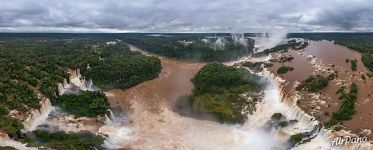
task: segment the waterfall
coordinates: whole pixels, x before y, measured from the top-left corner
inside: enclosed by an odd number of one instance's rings
[[[109,111],[109,115],[106,115],[105,125],[104,126],[99,128],[98,134],[101,134],[107,137],[104,142],[103,147],[110,149],[118,149],[123,148],[123,145],[129,145],[130,139],[132,138],[132,134],[133,130],[125,126],[124,124],[127,120],[122,110],[121,109],[118,113],[114,113],[110,108]]]
[[[66,88],[67,84],[68,84],[66,78],[64,78],[63,85],[64,88]]]
[[[0,132],[0,147],[7,147],[7,146],[15,148],[21,150],[38,150],[37,148],[33,148],[25,146],[28,144],[23,144],[20,142],[14,140],[8,137],[8,135],[2,134]]]
[[[109,114],[110,112],[109,117],[106,113],[105,118],[106,116],[105,124],[108,125],[113,125],[117,123],[117,119],[112,111],[112,110],[109,109]]]
[[[58,83],[58,93],[59,95],[63,95],[65,90],[65,89],[62,83]]]
[[[115,111],[108,114],[105,126],[99,129],[100,134],[108,135],[103,146],[110,149],[128,148],[139,149],[199,149],[232,150],[259,149],[287,149],[291,148],[289,141],[290,136],[299,133],[307,132],[313,134],[318,131],[318,122],[314,119],[302,111],[294,103],[286,104],[282,92],[284,80],[275,76],[267,71],[263,71],[261,75],[267,84],[264,90],[264,96],[262,100],[258,102],[256,111],[252,114],[248,115],[248,120],[242,125],[236,125],[222,124],[212,121],[198,120],[194,118],[184,117],[170,110],[165,106],[163,111],[159,114],[144,111],[142,104],[135,101],[131,104],[134,111],[133,118],[131,118],[132,123],[125,123],[119,126],[114,123],[119,118],[115,118]],[[297,122],[292,123],[285,127],[277,128],[273,126],[269,126],[268,122],[272,121],[271,116],[275,113],[280,113],[284,115],[287,120],[297,120]]]
[[[89,91],[95,91],[95,87],[94,89],[93,84],[92,78],[91,80],[90,78],[86,84],[86,89]]]
[[[285,80],[279,77],[275,77],[275,75],[271,73],[265,68],[263,73],[270,78],[273,78],[277,85],[280,92],[281,90],[282,103],[287,105],[287,107],[284,107],[286,116],[296,119],[298,122],[291,126],[286,127],[282,130],[288,133],[294,134],[299,133],[309,133],[309,138],[303,140],[308,140],[310,141],[305,143],[299,144],[292,148],[296,150],[313,149],[335,149],[350,150],[348,149],[365,150],[372,149],[372,145],[368,142],[356,144],[343,145],[337,146],[332,146],[331,141],[338,137],[343,136],[349,136],[353,137],[357,135],[355,135],[342,130],[339,132],[334,131],[322,128],[320,122],[297,106],[296,102],[299,100],[299,95],[296,93],[292,93],[291,96],[288,96],[283,93],[283,88],[284,90],[283,84]]]
[[[80,91],[78,90],[85,91],[95,91],[99,90],[98,88],[94,86],[92,79],[90,79],[87,81],[80,73],[80,69],[76,69],[78,70],[73,70],[69,78],[70,83],[67,83],[67,82],[66,78],[62,84],[63,85],[62,87],[59,83],[58,87],[59,95],[62,95],[66,93],[77,93]]]
[[[120,110],[121,111],[115,114],[111,109],[107,110],[109,111],[109,116],[107,115],[105,115],[105,124],[111,126],[116,126],[118,127],[123,124],[126,120],[126,119],[123,112]]]
[[[48,98],[44,98],[39,102],[40,104],[40,110],[36,109],[32,109],[28,117],[24,122],[24,129],[27,131],[31,131],[35,130],[38,125],[40,125],[45,122],[50,112],[52,111],[53,107],[51,104],[50,100]]]
[[[80,69],[76,69],[76,76],[77,78],[81,78],[82,77],[80,73]]]
[[[287,31],[282,29],[275,31],[270,31],[271,33],[262,34],[251,38],[255,40],[255,44],[254,46],[256,50],[255,52],[261,52],[265,50],[266,49],[272,48],[276,46],[285,40],[287,33]]]
[[[103,145],[102,146],[108,149],[120,149],[125,147],[128,145],[130,145],[130,142],[133,137],[132,138],[133,132],[133,130],[127,127],[123,126],[119,127],[115,127],[108,125],[101,127],[98,132],[100,134],[102,134],[107,137],[105,140]]]

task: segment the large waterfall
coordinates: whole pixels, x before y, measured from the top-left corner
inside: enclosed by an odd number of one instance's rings
[[[36,109],[32,109],[28,117],[24,122],[24,129],[27,131],[31,131],[35,130],[37,126],[43,124],[46,120],[50,112],[52,111],[53,107],[51,104],[50,100],[47,98],[43,98],[40,102],[40,110]]]
[[[107,136],[107,138],[104,142],[103,146],[109,149],[117,149],[124,148],[120,145],[125,145],[125,146],[129,145],[129,144],[133,130],[129,128],[124,125],[127,121],[126,117],[124,115],[121,111],[115,114],[112,110],[109,110],[110,114],[105,116],[106,118],[104,127],[100,127],[98,133]]]
[[[312,117],[308,115],[297,107],[294,102],[285,102],[285,97],[282,93],[282,85],[284,81],[265,70],[260,75],[267,84],[265,90],[265,95],[262,100],[257,106],[257,111],[248,116],[247,122],[242,125],[232,125],[222,124],[211,121],[199,120],[192,118],[181,116],[169,109],[165,106],[163,111],[159,114],[155,114],[150,112],[144,112],[143,106],[137,102],[133,102],[134,114],[130,115],[132,123],[126,122],[120,124],[112,123],[120,118],[115,118],[108,116],[105,126],[100,128],[98,132],[107,135],[104,146],[113,149],[123,148],[146,149],[204,149],[227,150],[262,149],[287,149],[292,147],[289,141],[290,136],[299,133],[309,132],[316,136],[319,131],[319,123]],[[281,113],[289,123],[287,127],[275,127],[271,122],[271,116],[275,113]]]

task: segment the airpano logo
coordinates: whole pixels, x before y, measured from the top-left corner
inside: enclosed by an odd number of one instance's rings
[[[338,137],[331,141],[332,146],[338,146],[343,145],[356,144],[370,142],[367,137],[355,137],[346,136],[342,137]]]

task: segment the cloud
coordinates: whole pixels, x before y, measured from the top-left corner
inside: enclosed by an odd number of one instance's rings
[[[123,32],[239,32],[256,32],[262,30],[284,28],[291,31],[373,31],[373,2],[369,0],[333,0],[329,1],[321,0],[304,1],[296,0],[285,0],[281,1],[271,0],[241,1],[243,0],[217,0],[213,1],[207,0],[189,0],[185,1],[163,0],[126,0],[122,1],[112,0],[72,0],[60,1],[40,0],[36,1],[28,0],[2,0],[0,7],[0,31],[11,32]]]

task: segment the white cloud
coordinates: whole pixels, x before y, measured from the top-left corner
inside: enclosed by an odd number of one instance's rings
[[[373,31],[373,2],[370,0],[330,0],[332,1],[318,0],[307,1],[299,0],[257,0],[253,1],[231,0],[217,0],[213,1],[207,0],[190,0],[184,1],[164,0],[160,1],[156,0],[126,0],[122,1],[112,0],[68,0],[60,1],[40,0],[36,1],[28,0],[0,0],[0,31],[21,32],[25,31],[32,32],[125,32],[129,31],[146,32],[253,32],[265,29],[280,28],[285,28],[290,31],[335,31],[339,30],[348,31]]]

